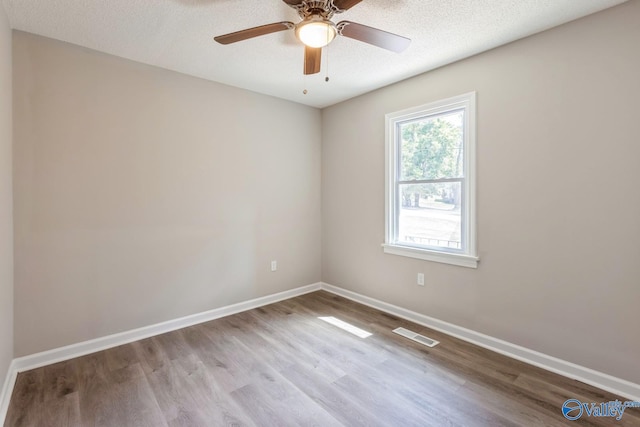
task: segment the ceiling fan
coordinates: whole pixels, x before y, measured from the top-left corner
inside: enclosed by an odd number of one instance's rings
[[[412,41],[407,38],[378,29],[349,21],[344,21],[334,24],[331,20],[334,14],[342,13],[361,2],[362,0],[282,0],[288,5],[296,10],[303,20],[296,24],[287,21],[274,23],[251,28],[215,37],[214,40],[224,45],[260,36],[286,30],[294,29],[297,38],[305,45],[304,66],[304,74],[314,74],[320,71],[322,47],[326,46],[338,35],[353,39],[399,53],[406,49]]]

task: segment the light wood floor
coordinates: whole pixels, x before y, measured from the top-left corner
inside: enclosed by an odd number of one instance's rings
[[[561,404],[570,397],[586,402],[603,402],[622,398],[508,358],[325,292],[320,291],[271,305],[86,356],[19,374],[12,398],[5,426],[220,426],[228,425],[271,426],[528,426],[593,425],[640,426],[640,409],[627,409],[622,420],[583,417],[575,422],[566,421],[561,414]],[[400,325],[441,341],[439,345],[431,349],[394,334],[390,331]],[[320,316],[332,316],[372,333],[367,339],[359,338],[321,320]]]

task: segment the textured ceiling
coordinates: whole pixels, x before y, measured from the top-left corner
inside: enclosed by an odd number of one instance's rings
[[[320,75],[303,76],[303,49],[290,30],[224,46],[213,42],[213,36],[273,22],[299,20],[297,13],[281,0],[2,0],[13,28],[64,41],[133,60],[317,107],[324,107],[409,77],[621,3],[627,0],[365,0],[348,11],[334,17],[333,21],[349,20],[412,38],[412,44],[405,52],[398,54],[342,37],[337,38],[326,50]],[[327,65],[330,80],[326,83]]]

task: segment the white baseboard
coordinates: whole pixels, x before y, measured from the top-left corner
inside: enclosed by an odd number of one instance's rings
[[[8,370],[0,396],[0,427],[4,423],[11,396],[18,373],[70,359],[132,342],[223,317],[316,291],[321,289],[321,282],[286,291],[195,314],[111,335],[13,359]]]
[[[4,423],[11,396],[18,373],[114,347],[241,312],[316,291],[321,289],[452,336],[524,362],[570,378],[575,379],[635,401],[640,401],[640,385],[532,350],[465,328],[418,313],[325,283],[316,283],[294,289],[156,324],[95,339],[14,359],[10,365],[0,395],[0,426]]]
[[[462,327],[421,314],[341,288],[325,283],[321,283],[322,289],[340,296],[430,328],[490,350],[558,374],[569,378],[575,379],[634,401],[640,401],[640,384],[634,383],[529,349]]]
[[[321,283],[313,284],[278,293],[184,317],[111,335],[13,359],[10,365],[0,396],[0,426],[4,423],[11,396],[18,373],[70,359],[132,342],[219,318],[245,311],[316,291],[321,289]]]
[[[201,323],[238,313],[322,289],[320,283],[313,284],[235,304],[171,320],[156,324],[114,334],[26,356],[14,359],[16,372],[22,372],[66,360],[125,344]]]
[[[0,425],[4,425],[5,419],[9,405],[11,396],[17,376],[17,370],[15,365],[15,358],[10,364],[8,368],[2,388],[0,391]]]

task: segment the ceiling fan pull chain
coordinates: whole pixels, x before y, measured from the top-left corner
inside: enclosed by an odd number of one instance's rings
[[[329,40],[329,35],[327,32],[327,45],[325,48],[325,55],[326,69],[326,73],[325,82],[329,82],[329,42],[332,40]],[[330,1],[331,5],[333,5],[333,1]]]
[[[326,73],[325,82],[329,82],[329,50],[328,45],[325,49],[325,57],[326,69]]]
[[[303,74],[302,81],[303,79],[303,95],[307,95],[308,94],[308,90],[306,89],[306,85],[308,81],[308,79],[307,74]]]

